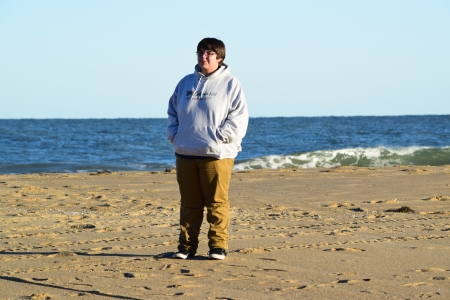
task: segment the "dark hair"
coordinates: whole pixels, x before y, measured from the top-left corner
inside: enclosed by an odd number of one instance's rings
[[[217,58],[221,58],[223,59],[219,62],[219,66],[221,66],[225,58],[226,52],[225,44],[222,41],[215,38],[204,38],[198,43],[197,48],[197,52],[201,52],[201,49],[205,50],[209,50],[213,51],[217,54]]]

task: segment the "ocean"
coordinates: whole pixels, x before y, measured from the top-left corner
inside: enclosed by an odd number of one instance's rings
[[[331,168],[341,166],[351,166],[370,167],[404,165],[428,165],[437,166],[450,164],[450,115],[424,115],[422,116],[366,116],[344,117],[291,117],[251,118],[247,134],[242,144],[243,150],[236,159],[235,166],[236,170],[270,168]],[[172,145],[165,137],[166,119],[0,119],[0,170],[1,174],[111,171],[162,171],[168,168],[174,168],[175,160]]]

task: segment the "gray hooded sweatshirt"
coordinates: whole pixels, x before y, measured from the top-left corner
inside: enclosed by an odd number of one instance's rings
[[[197,64],[194,73],[186,76],[178,83],[172,96],[169,101],[168,112],[168,120],[166,134],[168,139],[173,143],[175,152],[182,155],[212,157],[220,159],[225,158],[235,158],[241,149],[241,142],[246,133],[248,125],[249,116],[244,94],[239,81],[230,72],[229,68],[225,63],[220,68],[209,76],[203,76]]]

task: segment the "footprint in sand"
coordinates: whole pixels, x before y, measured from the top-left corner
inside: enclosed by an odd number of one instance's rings
[[[245,248],[234,251],[236,252],[246,254],[250,254],[261,253],[268,250],[262,247],[258,248]]]
[[[346,203],[332,203],[324,206],[327,207],[336,208],[345,207],[350,207],[354,206],[354,204]]]
[[[91,229],[96,228],[96,226],[92,224],[79,224],[75,225],[71,225],[70,228],[77,229]]]
[[[402,206],[402,207],[395,209],[387,209],[386,212],[390,212],[403,213],[412,213],[416,212],[412,209],[406,206]]]
[[[420,212],[420,214],[425,215],[450,215],[450,211],[422,211],[424,212]],[[446,231],[448,230],[444,230],[442,231]]]
[[[338,272],[340,273],[333,273],[328,275],[333,276],[353,276],[357,275],[357,273],[347,272],[343,272],[345,273]]]
[[[422,199],[422,200],[431,201],[446,201],[450,200],[450,196],[434,196],[430,197]]]
[[[410,287],[414,287],[428,285],[432,285],[425,282],[416,282],[414,283],[410,283],[404,284],[401,286]]]
[[[404,169],[400,171],[407,172],[409,174],[413,174],[417,175],[422,174],[427,174],[431,172],[430,170],[422,169]]]
[[[391,199],[385,200],[375,200],[367,201],[364,203],[379,204],[394,204],[399,203],[399,200],[395,198]]]
[[[283,272],[287,272],[287,270],[280,269],[264,268],[259,268],[256,270],[263,271],[270,271]]]
[[[367,278],[363,278],[365,279],[343,279],[335,281],[334,283],[343,284],[356,284],[358,283],[371,281],[371,279]]]
[[[338,251],[342,251],[357,252],[366,251],[365,249],[359,248],[332,248],[330,249],[326,249],[322,251],[326,251],[334,252]]]
[[[450,272],[450,270],[448,270],[441,268],[425,268],[423,269],[419,269],[415,271],[417,272]]]
[[[430,278],[430,280],[450,280],[450,277],[441,276],[438,276]]]
[[[279,287],[275,287],[267,289],[266,290],[266,291],[275,292],[287,291],[288,290],[304,289],[308,287],[307,285],[300,285],[302,286],[297,286],[285,287],[281,288]],[[219,299],[221,298],[216,298]]]
[[[35,300],[44,300],[51,299],[50,295],[49,294],[45,294],[39,293],[41,294],[32,294],[31,296],[27,297],[28,299]]]

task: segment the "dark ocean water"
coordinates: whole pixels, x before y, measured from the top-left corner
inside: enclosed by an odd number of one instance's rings
[[[281,168],[290,167],[310,168],[321,167],[327,168],[345,165],[364,166],[421,165],[441,165],[450,164],[450,115],[426,115],[428,116],[350,117],[325,117],[251,118],[247,135],[242,144],[243,150],[236,159],[235,169]],[[145,170],[159,171],[169,167],[174,167],[175,160],[172,145],[165,138],[166,119],[13,119],[0,121],[0,173],[71,172]]]

